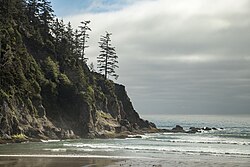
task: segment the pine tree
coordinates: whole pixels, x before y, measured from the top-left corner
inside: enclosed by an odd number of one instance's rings
[[[73,54],[75,57],[77,61],[76,61],[78,64],[78,61],[81,56],[80,40],[80,38],[79,31],[77,29],[72,33],[74,34],[73,45]]]
[[[88,35],[87,31],[91,31],[91,30],[88,26],[88,24],[91,22],[89,21],[82,21],[80,27],[79,25],[80,31],[79,33],[80,37],[79,35],[80,43],[80,47],[82,48],[81,52],[81,56],[80,59],[84,62],[86,62],[87,58],[85,56],[85,48],[86,48],[90,47],[86,45],[87,41],[88,37],[89,39],[89,33]]]
[[[27,14],[29,21],[31,24],[32,25],[37,27],[38,25],[39,27],[39,21],[40,23],[39,16],[39,5],[37,0],[28,0],[27,5]]]
[[[95,72],[94,63],[92,61],[89,65],[89,69],[91,72]]]
[[[57,47],[61,41],[64,35],[65,31],[64,29],[65,29],[64,25],[63,20],[61,20],[59,21],[57,17],[56,19],[53,23],[52,31],[56,47],[57,49]]]
[[[50,34],[50,29],[52,28],[51,26],[53,22],[54,14],[53,15],[54,10],[52,9],[51,2],[50,2],[46,0],[38,0],[41,2],[37,5],[39,5],[39,14],[43,36],[47,39],[49,34]]]
[[[74,37],[73,39],[74,36],[73,29],[70,22],[69,21],[66,27],[65,38],[67,39],[69,46],[70,51],[72,54],[73,50],[73,43]]]
[[[108,75],[115,77],[116,80],[119,76],[116,74],[115,69],[115,68],[119,68],[117,64],[118,62],[117,60],[118,56],[116,55],[115,46],[114,48],[111,44],[111,41],[110,36],[113,34],[106,32],[106,34],[105,36],[101,36],[99,44],[100,44],[99,46],[101,49],[99,56],[97,58],[97,68],[98,68],[100,73],[104,73],[104,76],[106,80]]]
[[[11,18],[11,14],[13,6],[13,1],[11,0],[1,0],[0,3],[1,3],[0,8],[0,19],[1,23],[6,24]]]

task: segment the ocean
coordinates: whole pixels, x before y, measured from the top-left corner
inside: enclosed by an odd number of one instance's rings
[[[193,134],[179,133],[154,133],[141,135],[141,138],[117,139],[91,139],[61,140],[63,141],[55,140],[45,141],[41,143],[30,143],[12,144],[0,145],[0,155],[3,156],[9,155],[16,156],[23,156],[60,157],[82,157],[105,158],[116,158],[131,159],[135,158],[142,159],[152,159],[156,160],[174,158],[176,162],[180,157],[183,161],[185,160],[194,158],[210,160],[217,159],[224,159],[234,161],[243,161],[250,164],[250,115],[234,115],[232,116],[218,115],[146,115],[142,118],[144,118],[154,122],[158,128],[165,128],[170,129],[178,125],[182,126],[187,130],[191,127],[214,127],[219,130],[204,131],[200,133]]]

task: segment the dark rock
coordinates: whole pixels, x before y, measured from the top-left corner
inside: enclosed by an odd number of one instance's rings
[[[113,129],[108,125],[103,125],[104,130],[111,131]]]
[[[76,138],[76,137],[73,131],[71,130],[66,130],[62,129],[61,132],[61,137],[59,138],[66,139],[72,139]],[[51,137],[56,138],[56,134],[55,136],[51,136]]]
[[[150,129],[152,128],[156,128],[155,124],[152,123],[148,121],[146,121],[140,118],[139,114],[134,109],[129,97],[128,97],[127,93],[125,89],[125,86],[117,84],[115,84],[115,93],[117,97],[118,101],[120,101],[120,103],[117,103],[120,105],[120,109],[121,119],[125,119],[128,120],[131,125],[135,124],[135,123],[139,126],[135,127],[138,129],[136,130],[146,128]],[[132,126],[130,130],[133,130],[133,128]]]
[[[165,133],[163,132],[167,133],[171,133],[173,131],[169,129],[159,129],[159,132]]]
[[[3,140],[12,140],[12,137],[7,134],[3,134],[1,138]]]
[[[204,127],[202,130],[208,131],[212,130],[212,129],[208,127]]]
[[[0,144],[7,144],[8,142],[7,141],[0,138]]]
[[[46,116],[46,112],[45,109],[41,103],[37,108],[38,115],[39,117],[43,117]]]
[[[4,133],[4,131],[0,129],[0,135],[1,137]]]
[[[73,131],[71,130],[67,130],[65,136],[67,139],[71,139],[75,138],[75,135]]]
[[[128,131],[128,128],[124,126],[121,126],[121,132]]]
[[[30,137],[34,138],[38,136],[38,134],[42,134],[42,132],[37,129],[31,128],[29,128],[25,133],[26,136],[30,136]]]
[[[189,133],[195,133],[200,132],[201,129],[199,128],[194,127],[190,127],[189,129],[190,130],[186,132]]]
[[[200,133],[202,129],[203,130],[208,131],[213,129],[214,130],[219,130],[216,128],[211,128],[207,127],[201,128],[194,127],[190,127],[188,131],[185,131],[180,125],[176,125],[176,127],[174,127],[174,128],[170,130],[171,129],[158,129],[158,132],[173,133],[179,133],[177,132],[186,133]]]
[[[87,134],[89,135],[85,138],[92,139],[93,139],[99,136],[98,133],[94,132],[95,131],[91,131]]]
[[[127,134],[119,134],[115,135],[115,138],[121,139],[125,139],[129,137],[128,136]]]
[[[122,129],[121,131],[121,126],[117,126],[119,127],[115,127],[115,133],[121,133]]]
[[[139,130],[140,129],[139,125],[136,123],[134,123],[132,127],[134,128],[132,129]]]
[[[128,136],[128,138],[142,138],[142,136],[137,135],[135,136]]]
[[[120,124],[121,126],[130,127],[130,124],[128,120],[126,119],[122,119],[121,121],[120,119]]]
[[[172,132],[185,132],[185,130],[183,129],[184,128],[179,125],[176,125],[176,127],[172,128]]]
[[[52,139],[58,139],[58,136],[51,130],[49,131],[45,131],[43,134],[49,138]],[[64,136],[63,136],[62,138],[68,138]]]

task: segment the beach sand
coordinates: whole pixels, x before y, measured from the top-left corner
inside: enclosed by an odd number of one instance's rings
[[[197,155],[170,155],[165,159],[160,159],[154,158],[156,159],[136,159],[138,158],[133,159],[129,159],[117,162],[114,164],[108,166],[112,167],[116,167],[118,166],[125,167],[174,167],[250,167],[250,158],[248,157],[237,157],[217,156]]]
[[[107,158],[85,157],[34,157],[30,156],[30,157],[15,156],[7,157],[9,156],[0,157],[0,167],[102,167],[106,166],[111,167],[249,167],[250,159],[246,157],[247,158],[241,157],[242,158],[236,157],[217,156],[195,155],[178,155],[180,156],[173,155],[169,155],[166,159],[150,158],[138,158],[140,157],[134,158],[125,159],[113,158]]]
[[[119,159],[99,158],[83,158],[81,157],[77,158],[69,157],[71,158],[53,157],[46,158],[42,157],[0,157],[0,167],[100,167],[109,166],[116,163],[116,162],[120,161]]]

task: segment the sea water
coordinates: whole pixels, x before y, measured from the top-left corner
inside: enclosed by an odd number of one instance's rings
[[[215,157],[234,157],[250,159],[250,115],[240,116],[217,116],[191,115],[187,116],[175,115],[162,115],[158,116],[154,115],[148,115],[143,117],[156,123],[159,128],[163,128],[170,129],[177,125],[183,126],[187,131],[189,127],[214,127],[219,130],[204,131],[200,133],[193,134],[181,133],[154,133],[141,135],[141,138],[115,139],[89,139],[67,140],[51,140],[40,143],[3,144],[5,145],[0,145],[0,155],[15,156],[22,156],[57,157],[93,157],[116,158],[140,158],[165,159],[170,156],[182,157],[189,156],[200,156],[205,155],[212,158]]]

